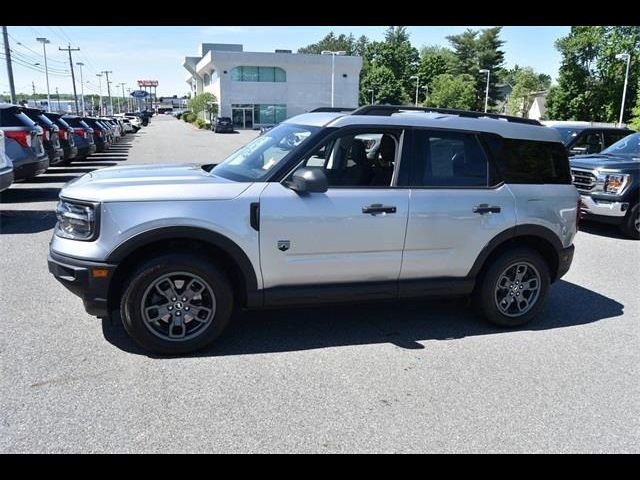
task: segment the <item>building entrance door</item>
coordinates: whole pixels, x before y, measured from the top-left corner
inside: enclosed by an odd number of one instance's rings
[[[253,128],[253,108],[251,107],[249,108],[232,108],[232,118],[233,124],[235,128],[245,128],[249,129]]]

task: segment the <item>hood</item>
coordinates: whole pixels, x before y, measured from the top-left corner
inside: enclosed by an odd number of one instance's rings
[[[595,154],[593,155],[575,156],[570,158],[570,163],[571,167],[590,169],[623,170],[640,170],[640,159],[633,155],[609,155]]]
[[[201,200],[225,200],[235,198],[250,186],[250,183],[236,182],[212,175],[196,164],[184,164],[160,165],[149,164],[143,165],[110,167],[95,171],[73,180],[66,184],[61,191],[60,195],[65,198],[98,202],[151,201]]]

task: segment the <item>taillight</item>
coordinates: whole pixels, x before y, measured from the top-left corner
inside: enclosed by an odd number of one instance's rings
[[[27,131],[5,131],[5,136],[13,139],[19,143],[23,148],[28,148],[32,146],[32,142],[31,133]]]
[[[102,137],[102,132],[99,130],[95,130],[94,132],[97,137]]]
[[[74,133],[84,138],[86,138],[86,131],[82,128],[74,128]]]
[[[49,141],[51,137],[50,132],[48,129],[44,129],[44,133],[43,133],[45,141]]]
[[[67,133],[65,129],[60,129],[58,133],[59,133],[59,138],[64,140],[65,139],[67,138]]]

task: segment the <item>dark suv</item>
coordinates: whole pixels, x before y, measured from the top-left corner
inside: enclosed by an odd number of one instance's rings
[[[98,119],[90,117],[83,117],[84,122],[93,129],[94,137],[94,141],[96,145],[96,152],[103,152],[111,147],[111,134],[110,129],[103,124]]]
[[[61,118],[72,127],[74,132],[74,141],[78,149],[78,153],[76,159],[79,160],[83,159],[96,152],[97,148],[94,139],[94,131],[81,117],[73,116],[65,116]]]
[[[78,148],[75,141],[74,128],[62,118],[62,115],[57,113],[45,112],[44,116],[50,120],[60,128],[58,134],[60,143],[63,150],[63,159],[60,164],[64,165],[68,164],[73,160],[78,158]]]
[[[627,128],[607,127],[593,126],[587,122],[543,122],[548,126],[557,130],[560,134],[570,156],[596,154],[615,143],[621,139],[635,132]]]
[[[233,125],[232,121],[230,117],[215,117],[212,123],[211,129],[215,133],[219,133],[224,132],[233,133],[234,131]]]
[[[43,129],[30,119],[23,111],[21,106],[10,104],[0,104],[0,128],[4,131],[6,144],[6,154],[12,162],[14,170],[14,181],[23,180],[44,173],[49,167],[49,158],[44,148],[43,141]]]
[[[57,125],[44,115],[44,109],[24,107],[23,110],[28,117],[43,129],[43,144],[49,158],[50,166],[55,166],[61,164],[64,160],[64,152],[59,137],[60,127]]]

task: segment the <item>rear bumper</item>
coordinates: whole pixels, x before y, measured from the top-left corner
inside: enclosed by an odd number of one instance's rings
[[[14,165],[14,181],[22,180],[34,177],[44,172],[48,169],[50,164],[49,158],[46,154],[45,156],[37,160],[33,161],[29,161],[22,163],[18,166]]]
[[[64,155],[64,159],[66,160],[70,160],[76,158],[78,155],[78,149],[75,145],[71,146],[67,143],[68,144],[63,144]]]
[[[14,167],[10,166],[1,170],[0,171],[0,193],[10,187],[14,180],[14,175],[13,168]]]
[[[64,151],[62,147],[57,148],[52,147],[46,150],[49,158],[50,164],[52,165],[63,159],[64,155]]]
[[[559,251],[558,252],[558,269],[556,277],[554,281],[559,279],[565,275],[568,271],[572,263],[573,258],[575,249],[574,245],[572,245]]]
[[[48,268],[57,280],[70,291],[82,299],[86,312],[97,317],[107,317],[109,313],[108,304],[108,294],[111,281],[116,265],[80,260],[64,256],[50,251],[48,258]],[[96,278],[94,274],[94,269],[107,270],[106,277]]]

